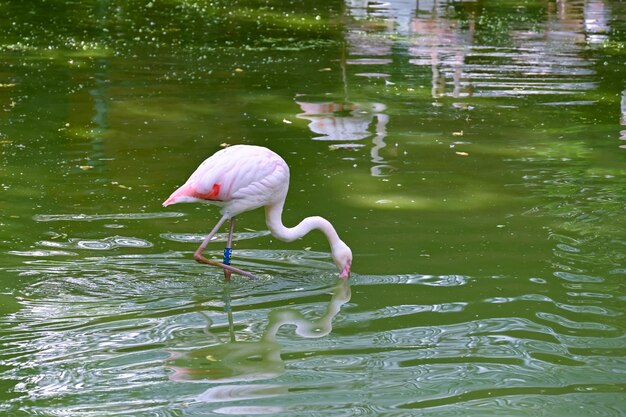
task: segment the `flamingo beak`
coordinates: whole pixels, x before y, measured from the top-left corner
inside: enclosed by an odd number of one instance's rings
[[[345,280],[349,278],[350,276],[350,269],[351,265],[349,262],[341,271],[339,277],[340,278]]]

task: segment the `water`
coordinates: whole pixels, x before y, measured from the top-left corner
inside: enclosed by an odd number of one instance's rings
[[[626,414],[624,306],[626,100],[624,73],[626,7],[618,1],[583,0],[563,2],[377,2],[229,3],[194,1],[158,2],[0,2],[0,184],[3,196],[0,237],[0,414],[10,416],[193,416],[219,415],[620,416]],[[330,219],[355,255],[351,280],[339,281],[322,234],[314,233],[294,243],[282,243],[268,235],[261,210],[243,215],[237,221],[233,263],[258,275],[256,282],[237,277],[225,285],[221,271],[194,262],[190,255],[218,219],[217,209],[184,204],[162,209],[161,202],[212,152],[233,143],[266,145],[283,155],[293,174],[284,219],[287,226],[316,213]],[[220,259],[225,230],[208,247],[210,257]]]

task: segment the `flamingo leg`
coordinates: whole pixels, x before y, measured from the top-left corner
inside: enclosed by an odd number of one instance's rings
[[[234,217],[229,220],[229,232],[226,246],[224,250],[224,258],[223,263],[226,265],[230,265],[231,254],[232,250],[232,242],[234,230],[235,223],[235,219]],[[224,275],[226,282],[230,281],[231,271],[224,269]]]
[[[200,245],[193,255],[194,258],[197,262],[219,267],[223,269],[252,279],[257,278],[252,274],[242,270],[238,268],[205,258],[202,254],[208,244],[212,238],[219,229],[228,218],[225,214],[217,223],[209,234]]]

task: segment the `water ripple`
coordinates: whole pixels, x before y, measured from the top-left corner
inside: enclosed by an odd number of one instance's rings
[[[88,221],[111,220],[139,220],[182,217],[186,214],[179,212],[154,212],[152,213],[121,213],[99,214],[84,214],[80,213],[72,214],[40,214],[32,216],[34,220],[40,222],[67,221]]]
[[[623,392],[623,336],[617,316],[588,315],[585,309],[595,307],[610,309],[612,305],[589,305],[587,297],[578,297],[581,303],[568,302],[564,291],[549,294],[517,291],[526,288],[537,291],[538,285],[529,281],[506,287],[506,277],[476,277],[453,275],[354,276],[351,282],[353,295],[328,284],[338,282],[328,253],[308,251],[242,251],[237,261],[266,271],[268,276],[257,281],[235,280],[225,288],[220,271],[194,263],[185,252],[156,254],[25,260],[22,267],[10,270],[26,283],[17,299],[18,306],[0,319],[0,376],[14,383],[13,392],[30,397],[27,412],[40,413],[53,397],[65,406],[50,408],[48,414],[97,415],[112,411],[94,399],[104,395],[124,413],[133,408],[132,398],[143,398],[135,413],[164,416],[164,409],[203,413],[273,413],[278,406],[285,415],[304,415],[323,398],[331,415],[402,415],[417,412],[421,415],[479,415],[483,407],[507,406],[512,415],[542,415],[546,410],[571,410],[551,398],[569,398],[578,405],[595,397],[607,400],[592,411],[603,416],[616,415],[615,393]],[[564,281],[575,286],[602,285],[606,283]],[[467,299],[468,290],[491,297]],[[496,282],[502,289],[497,296],[491,290]],[[331,316],[332,328],[321,318]]]
[[[436,287],[447,287],[462,286],[470,283],[472,278],[460,275],[443,275],[437,276],[431,275],[408,274],[404,275],[387,275],[383,276],[363,275],[359,277],[359,282],[362,284],[375,285],[398,284],[414,284],[431,286]]]
[[[507,409],[507,415],[534,416],[544,416],[548,408],[558,415],[581,415],[578,401],[569,402],[576,396],[572,394],[602,392],[605,387],[601,385],[575,385],[561,388],[540,386],[524,389],[514,388],[510,389],[504,388],[487,389],[479,391],[468,391],[445,397],[406,403],[399,406],[400,408],[411,409],[438,410],[437,415],[448,416],[475,415],[482,409],[495,405],[497,410]],[[617,416],[621,416],[622,412],[619,407],[603,404],[601,399],[607,395],[596,395],[588,395],[588,400],[594,403],[593,412],[585,411],[584,415]]]
[[[41,241],[37,243],[42,246],[64,249],[76,249],[99,250],[107,250],[124,247],[143,248],[153,247],[152,243],[146,240],[134,237],[115,236],[111,236],[100,239],[93,239],[71,238],[66,242],[56,241]]]
[[[27,257],[43,257],[64,256],[77,256],[78,253],[66,251],[56,250],[48,250],[38,249],[40,250],[16,251],[8,251],[7,253],[11,255]]]
[[[543,312],[535,313],[539,318],[550,321],[554,323],[569,329],[574,330],[588,330],[607,331],[614,332],[619,330],[613,326],[608,325],[603,323],[593,322],[582,322],[571,320],[559,315]],[[590,334],[585,331],[584,334]]]
[[[596,277],[583,274],[576,274],[568,272],[562,271],[554,271],[554,276],[570,282],[583,283],[599,283],[604,281],[604,279],[600,277]]]
[[[159,236],[167,240],[186,243],[189,242],[201,242],[206,238],[206,234],[175,233],[174,233],[163,233]],[[247,240],[270,235],[270,231],[262,230],[264,231],[246,232],[240,232],[234,233],[233,238],[234,241]],[[211,242],[226,242],[228,237],[228,233],[217,233],[211,240]]]

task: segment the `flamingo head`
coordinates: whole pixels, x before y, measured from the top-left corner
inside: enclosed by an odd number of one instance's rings
[[[340,242],[334,245],[332,249],[332,257],[335,264],[340,272],[339,278],[346,279],[350,278],[350,273],[352,261],[352,252],[350,248],[341,240]]]

